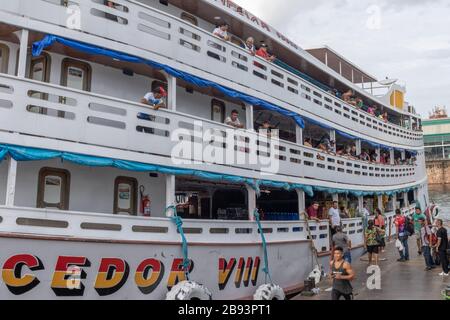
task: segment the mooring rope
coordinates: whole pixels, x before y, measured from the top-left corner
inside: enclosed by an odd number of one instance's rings
[[[260,216],[258,211],[259,210],[255,209],[254,214],[259,231],[261,236],[263,249],[264,253],[264,266],[263,271],[265,274],[265,281],[267,284],[267,278],[269,278],[271,284],[273,283],[272,278],[270,273],[268,257],[267,249],[267,245],[266,241],[262,227],[260,220]]]
[[[311,247],[313,258],[313,269],[319,266],[320,266],[318,256],[318,252],[314,242],[309,224],[309,218],[305,211],[302,214],[306,224],[306,228],[307,230],[308,236],[311,242]],[[315,262],[315,266],[314,264]]]
[[[176,208],[174,205],[173,205],[166,208],[166,214],[168,210],[173,210],[174,214],[171,218],[172,222],[176,225],[177,229],[180,234],[182,241],[183,265],[183,271],[185,272],[186,280],[190,281],[189,280],[189,270],[191,263],[190,259],[188,257],[188,245],[187,240],[185,236],[184,231],[182,227],[183,226],[183,222],[182,217],[178,216]]]

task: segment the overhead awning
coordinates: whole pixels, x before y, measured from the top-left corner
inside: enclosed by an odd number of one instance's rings
[[[377,82],[376,78],[363,70],[334,50],[327,46],[324,47],[308,49],[306,51],[339,74],[348,80],[356,84],[365,83]]]
[[[192,169],[177,168],[165,166],[141,163],[132,161],[115,159],[65,152],[43,149],[19,146],[0,144],[0,162],[8,155],[17,161],[41,161],[55,159],[59,159],[71,162],[79,165],[93,167],[111,167],[124,170],[138,172],[155,172],[165,174],[180,176],[191,176],[206,180],[215,181],[220,181],[246,185],[250,186],[259,194],[261,186],[289,190],[287,191],[299,190],[303,190],[308,196],[313,197],[314,191],[325,192],[331,194],[351,194],[355,196],[386,195],[390,195],[417,189],[419,185],[408,188],[401,189],[378,191],[372,191],[349,189],[344,189],[324,187],[268,180],[261,180],[231,175],[221,174]]]

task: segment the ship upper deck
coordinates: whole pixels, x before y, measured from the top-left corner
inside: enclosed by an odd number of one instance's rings
[[[67,28],[67,19],[71,14],[64,5],[73,3],[40,0],[32,3],[24,1],[6,2],[1,11],[2,31],[1,40],[8,42],[12,52],[41,39],[48,33],[156,62],[270,103],[305,118],[306,126],[302,131],[291,121],[208,88],[199,88],[147,66],[141,66],[98,55],[90,55],[60,44],[55,44],[45,50],[53,69],[48,79],[25,76],[25,68],[31,70],[33,58],[25,55],[26,67],[18,56],[16,65],[24,74],[15,77],[13,70],[0,77],[2,87],[0,97],[3,102],[1,125],[3,142],[38,147],[42,145],[41,137],[61,142],[46,141],[45,146],[65,151],[73,151],[109,157],[114,153],[124,159],[163,164],[171,157],[176,141],[171,140],[170,133],[180,128],[186,129],[189,133],[203,135],[211,130],[220,133],[215,145],[226,144],[228,135],[236,141],[246,142],[238,146],[237,153],[248,157],[248,140],[252,139],[264,146],[264,137],[253,131],[255,123],[260,125],[263,119],[276,119],[286,134],[266,152],[276,151],[276,157],[280,164],[277,180],[302,183],[313,180],[316,185],[336,187],[343,183],[356,188],[382,189],[388,186],[408,186],[424,179],[423,144],[421,132],[381,120],[328,93],[321,88],[294,73],[252,55],[233,43],[225,42],[206,31],[178,17],[182,11],[164,11],[132,1],[114,1],[123,8],[110,8],[101,1],[79,1],[79,30]],[[312,147],[303,143],[305,139],[314,140],[327,133],[341,147],[353,143],[360,149],[389,149],[391,162],[367,161],[340,155],[337,151],[329,153],[318,149],[316,140]],[[138,102],[152,80],[167,86],[169,93],[169,110],[156,111]],[[190,155],[185,157],[208,165],[207,170],[220,173],[226,171],[234,175],[258,178],[262,168],[251,164],[235,166],[208,161],[201,155]],[[247,130],[239,130],[231,134],[226,131],[233,128],[223,123],[223,117],[234,109],[245,110],[242,120]],[[80,71],[92,74],[90,80],[78,87],[71,87],[66,74],[76,77]],[[227,103],[217,119],[211,111],[210,98]],[[21,29],[30,30],[28,41],[23,44],[17,36]],[[7,137],[6,131],[26,134],[29,138]],[[15,55],[11,53],[10,58],[12,68]],[[195,127],[198,122],[203,123],[201,128]],[[70,143],[83,144],[75,147]]]
[[[82,41],[89,41],[87,35],[93,35],[135,48],[142,49],[164,58],[160,62],[177,61],[181,69],[188,68],[203,70],[200,74],[210,76],[214,79],[221,77],[228,86],[238,85],[243,90],[252,90],[255,94],[263,97],[304,116],[313,118],[333,127],[343,126],[377,139],[381,138],[386,142],[391,142],[394,138],[396,143],[407,146],[421,147],[422,135],[420,131],[408,129],[405,124],[412,128],[420,128],[419,119],[412,115],[384,105],[375,99],[365,101],[365,105],[377,104],[380,112],[387,112],[390,121],[386,123],[368,113],[366,109],[359,109],[325,90],[332,88],[322,83],[337,83],[334,87],[342,93],[351,86],[350,82],[338,87],[337,78],[330,78],[320,82],[320,74],[315,74],[312,66],[308,67],[316,79],[283,61],[277,64],[268,62],[253,56],[235,43],[222,41],[211,34],[213,25],[198,18],[197,26],[182,19],[184,11],[171,5],[165,6],[156,1],[149,3],[156,6],[152,7],[133,1],[116,1],[120,9],[107,7],[100,1],[79,1],[79,26],[83,33],[68,31],[66,25],[70,16],[67,12],[67,8],[55,1],[36,1],[31,4],[18,2],[8,3],[3,7],[5,11],[15,12],[32,20],[29,22],[46,21],[46,26],[40,26],[41,31],[67,36],[71,33],[73,38]],[[121,50],[130,53],[130,48],[121,46]],[[54,26],[62,26],[66,28],[49,28],[48,23]],[[329,78],[335,72],[329,68]],[[17,23],[18,19],[12,19],[11,23]],[[357,92],[363,97],[367,93]],[[130,33],[137,36],[130,38]],[[317,59],[316,63],[323,64]],[[310,54],[304,54],[313,58]]]

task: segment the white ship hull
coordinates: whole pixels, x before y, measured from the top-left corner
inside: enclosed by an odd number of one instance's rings
[[[182,268],[183,257],[178,233],[172,222],[166,219],[148,219],[136,218],[132,220],[121,217],[108,218],[97,215],[76,213],[64,214],[58,212],[2,207],[0,211],[0,265],[2,269],[2,282],[0,286],[0,299],[164,299],[170,288],[186,278]],[[189,258],[192,262],[190,273],[190,280],[203,284],[211,291],[213,299],[251,299],[257,288],[261,285],[269,282],[264,273],[264,254],[256,224],[247,222],[203,221],[188,221],[183,227],[199,234],[188,235]],[[304,221],[288,223],[264,223],[263,227],[267,232],[269,270],[273,281],[279,285],[288,293],[298,292],[302,288],[303,282],[318,262],[326,268],[329,257],[328,228],[326,221],[318,225],[310,221],[315,246],[319,251],[319,261],[314,258]],[[363,242],[361,219],[350,219],[342,222],[353,244],[355,259],[360,254]],[[213,229],[235,233],[232,238],[225,233],[211,237],[203,234]],[[392,225],[392,214],[388,214],[388,234],[393,235],[395,230]],[[246,229],[248,233],[236,233],[237,229]],[[74,230],[79,237],[69,236]],[[405,214],[414,211],[412,206]]]

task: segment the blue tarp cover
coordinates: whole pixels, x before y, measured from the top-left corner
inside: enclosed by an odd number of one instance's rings
[[[98,157],[89,155],[84,155],[66,152],[55,151],[35,148],[0,144],[0,163],[8,154],[17,161],[33,161],[59,159],[84,166],[97,167],[112,167],[124,170],[138,172],[157,172],[163,174],[169,174],[179,176],[193,176],[202,179],[213,181],[223,181],[232,183],[249,185],[259,193],[261,186],[288,190],[286,191],[302,190],[310,197],[314,196],[314,191],[332,194],[351,194],[357,196],[361,196],[380,195],[384,194],[391,195],[395,193],[407,192],[418,188],[418,186],[411,187],[405,189],[389,190],[381,192],[351,190],[320,187],[307,185],[266,180],[259,180],[231,175],[219,174],[203,171],[191,169],[183,169],[157,165],[147,164],[137,162]]]

